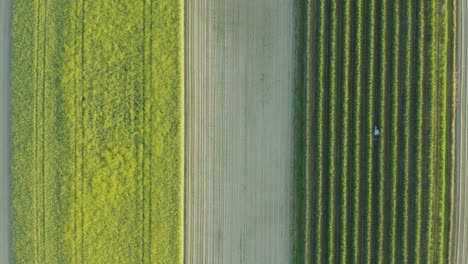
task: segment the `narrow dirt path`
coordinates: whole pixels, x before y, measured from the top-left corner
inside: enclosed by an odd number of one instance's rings
[[[468,13],[468,3],[463,0],[458,0],[457,21],[457,60],[458,84],[456,126],[456,170],[454,192],[454,213],[453,240],[453,259],[454,263],[467,263],[468,259],[468,197],[467,193],[468,187],[468,170],[467,172],[468,156],[467,127],[468,121],[467,117],[468,109],[467,97],[468,87],[468,70],[467,66],[468,58],[468,44],[466,38],[468,34],[468,19],[466,16]]]
[[[10,30],[11,0],[0,0],[0,150],[0,234],[0,263],[6,264],[10,263],[10,253],[9,238],[10,234],[9,217],[9,163],[9,71],[9,62],[10,54],[9,50],[10,42]]]
[[[293,130],[294,46],[294,0],[252,0],[230,1],[195,0],[186,2],[186,41],[185,45],[186,91],[185,223],[185,263],[287,263],[291,261],[293,242],[294,193],[293,178]]]

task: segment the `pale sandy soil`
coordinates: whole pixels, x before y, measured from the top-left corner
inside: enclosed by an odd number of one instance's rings
[[[9,33],[9,24],[11,5],[11,0],[0,0],[0,263],[5,264],[10,263],[9,230],[9,169],[8,165],[9,153],[9,141],[8,137],[9,131],[8,127],[9,109],[9,46],[10,42]]]
[[[293,141],[294,33],[294,0],[186,0],[186,49],[186,92],[185,229],[185,263],[290,263],[292,255],[293,204],[294,200],[292,167]]]

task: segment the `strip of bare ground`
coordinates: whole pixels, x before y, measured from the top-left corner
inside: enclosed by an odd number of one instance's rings
[[[10,54],[9,50],[10,44],[10,26],[11,0],[0,0],[0,263],[6,264],[10,263],[10,248],[9,244],[10,238],[9,203],[10,205],[9,182],[9,100],[10,96],[9,89],[9,78]]]
[[[295,1],[265,0],[218,1],[204,0],[186,1],[185,14],[186,19],[185,58],[186,107],[185,172],[185,263],[289,263],[292,258],[294,239],[293,225],[294,215],[293,139],[294,135],[293,112],[295,66],[294,13]]]
[[[468,88],[468,72],[467,63],[468,59],[467,54],[468,44],[466,38],[468,34],[468,19],[466,16],[468,13],[468,4],[463,0],[457,0],[457,57],[457,82],[458,89],[456,111],[456,169],[454,183],[454,200],[453,208],[454,210],[452,238],[453,243],[452,248],[452,257],[453,263],[466,263],[468,260],[468,217],[467,213],[468,209],[468,197],[467,193],[468,187],[468,173],[467,169],[468,159],[468,148],[467,141],[468,133],[467,129],[468,119],[467,120],[468,106],[466,99]]]

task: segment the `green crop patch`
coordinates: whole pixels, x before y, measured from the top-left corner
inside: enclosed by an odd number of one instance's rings
[[[15,263],[182,263],[183,241],[183,7],[183,1],[133,1],[37,0],[31,1],[14,1],[12,29],[12,237],[13,259]]]
[[[311,263],[450,263],[451,209],[452,200],[451,187],[454,171],[454,119],[455,115],[454,54],[455,2],[451,0],[436,1],[414,0],[408,1],[364,0],[310,1],[303,5],[308,7],[307,40],[307,66],[305,72],[307,81],[306,126],[306,163],[305,184],[305,202],[305,247],[298,259],[305,259]]]

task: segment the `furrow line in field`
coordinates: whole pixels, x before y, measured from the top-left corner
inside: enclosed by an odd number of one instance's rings
[[[342,201],[343,193],[340,191],[343,184],[342,172],[344,144],[343,127],[344,123],[343,116],[343,90],[344,60],[339,61],[339,58],[343,58],[344,50],[343,51],[344,41],[343,37],[344,23],[344,1],[339,0],[332,4],[332,18],[336,19],[335,41],[334,50],[335,54],[335,58],[333,63],[335,68],[335,101],[334,105],[335,113],[335,120],[333,123],[335,130],[335,161],[333,165],[335,169],[334,180],[334,190],[335,194],[334,198],[334,209],[333,213],[335,216],[333,227],[334,231],[333,241],[334,239],[333,258],[337,263],[341,258],[341,242],[342,228],[341,224],[342,220]]]
[[[398,132],[397,136],[398,140],[397,152],[398,157],[403,157],[405,150],[405,133],[406,127],[404,126],[405,114],[405,100],[406,102],[405,94],[406,90],[405,83],[406,49],[407,45],[406,36],[408,27],[406,19],[406,1],[400,0],[399,3],[399,15],[398,19],[399,23],[399,32],[398,43],[399,47],[397,55],[398,59],[398,67],[397,71],[398,85],[398,100],[397,104],[398,110],[398,116],[395,121],[395,125]],[[402,192],[406,186],[403,186],[404,180],[404,160],[401,158],[396,158],[396,165],[397,170],[396,179],[396,191],[397,195],[395,197],[396,209],[395,216],[396,214],[395,231],[395,245],[397,245],[395,249],[395,261],[405,263],[405,258],[403,257],[404,247],[404,229],[406,224],[404,220],[404,195]]]
[[[439,206],[439,199],[440,195],[439,188],[441,184],[441,177],[444,177],[445,155],[440,155],[442,150],[444,150],[445,141],[441,140],[440,129],[439,125],[446,125],[439,119],[444,116],[444,111],[440,104],[445,104],[445,100],[444,93],[446,88],[441,82],[446,68],[440,68],[441,59],[440,58],[442,52],[440,48],[442,23],[441,16],[441,11],[443,10],[442,3],[444,1],[438,1],[434,9],[436,22],[435,27],[435,60],[434,66],[435,68],[435,94],[437,98],[434,103],[435,104],[434,121],[435,137],[434,141],[435,146],[434,179],[434,203],[433,207],[434,213],[433,217],[434,221],[432,239],[433,243],[432,262],[437,261],[440,253],[439,248],[439,244],[442,244],[444,237],[439,238],[438,236],[440,219],[439,218],[440,209]],[[445,56],[448,54],[442,54]],[[440,170],[440,169],[442,169],[442,174]],[[441,231],[443,232],[443,227]]]
[[[205,205],[206,207],[205,211],[206,233],[206,263],[210,262],[212,251],[211,243],[213,242],[211,230],[212,223],[211,219],[211,215],[214,209],[211,188],[214,178],[212,171],[213,165],[213,149],[214,145],[213,138],[213,132],[214,130],[212,124],[214,110],[213,109],[213,99],[214,87],[213,83],[215,78],[215,71],[208,73],[213,67],[212,59],[215,53],[212,46],[211,39],[213,26],[212,21],[213,16],[209,12],[212,8],[212,1],[206,1],[205,17],[207,20],[205,32],[206,32],[206,42],[209,48],[209,50],[214,52],[207,55],[205,64],[207,76],[214,76],[209,78],[208,77],[206,96],[207,103],[206,104],[206,115],[207,117],[205,126],[206,128],[205,137],[205,141],[208,142],[206,151],[207,159],[210,161],[207,165],[204,182],[206,197]]]
[[[199,181],[201,176],[199,171],[201,166],[200,155],[203,142],[201,142],[200,134],[201,132],[200,121],[197,117],[194,127],[194,133],[193,140],[196,145],[194,148],[194,152],[196,152],[197,161],[194,165],[194,170],[195,172],[193,180],[194,186],[194,204],[195,210],[194,219],[198,220],[194,227],[195,229],[196,239],[194,251],[194,261],[200,261],[199,259],[201,255],[202,246],[200,238],[201,238],[202,219],[201,215],[200,196],[202,195],[199,190],[200,189],[200,185]],[[200,43],[195,50],[194,54],[195,60],[194,64],[197,69],[201,70],[202,65],[200,60],[202,49]],[[196,94],[195,102],[200,102],[199,104],[195,104],[194,111],[194,116],[201,116],[201,101],[200,94]],[[197,22],[194,27],[194,41],[198,42],[201,37],[200,25]],[[200,12],[201,6],[200,2],[194,6],[194,17],[201,17]],[[195,85],[200,85],[200,74],[194,80]],[[196,91],[199,93],[201,91]]]
[[[195,251],[194,258],[195,261],[199,261],[202,256],[202,250],[203,250],[201,238],[202,236],[202,219],[200,201],[201,192],[197,196],[197,192],[200,192],[200,177],[202,176],[200,170],[202,164],[200,160],[203,141],[202,143],[201,138],[201,134],[202,130],[200,122],[201,122],[198,118],[195,127],[195,138],[194,140],[197,145],[194,149],[197,153],[198,160],[195,166],[194,184],[195,186],[195,196],[196,218],[198,221],[196,227],[197,240],[196,245],[198,246]],[[201,72],[202,66],[202,60],[201,62],[203,44],[199,44],[196,53],[196,61],[197,67]],[[196,116],[202,116],[201,109],[202,98],[198,98],[202,95],[197,94],[197,101],[200,101],[200,104],[197,104],[194,111]],[[201,24],[196,24],[195,34],[196,34],[195,40],[198,41],[201,39]],[[202,7],[203,2],[200,2],[194,9],[197,17],[201,17],[200,11]],[[202,85],[200,79],[197,79],[196,84],[198,85]],[[199,74],[198,78],[201,78]]]
[[[384,236],[383,240],[384,258],[390,262],[392,258],[391,251],[392,241],[388,239],[391,235],[392,209],[392,168],[393,164],[392,155],[392,148],[394,143],[392,137],[392,129],[393,125],[392,120],[393,116],[392,109],[393,105],[392,101],[393,97],[392,93],[393,89],[393,74],[392,70],[397,58],[395,58],[392,50],[395,40],[393,35],[396,22],[395,23],[395,18],[392,1],[386,1],[385,5],[386,7],[385,13],[386,21],[385,43],[388,44],[385,52],[385,56],[388,62],[385,66],[386,71],[384,72],[385,86],[385,109],[384,107],[385,115],[385,125],[383,133],[385,142],[385,151],[384,155],[385,159],[384,166],[384,206],[383,215],[384,213],[383,222]]]
[[[313,137],[311,132],[312,130],[311,126],[314,124],[315,116],[313,112],[315,99],[313,85],[314,76],[318,76],[315,73],[316,68],[312,62],[316,56],[316,49],[313,45],[314,41],[311,41],[311,37],[314,33],[316,29],[315,2],[305,0],[305,13],[307,18],[305,26],[305,41],[306,51],[305,74],[305,92],[306,98],[305,109],[306,113],[305,132],[306,145],[305,148],[305,201],[306,206],[305,227],[304,263],[311,263],[314,252],[312,244],[313,244],[313,229],[315,217],[313,213],[314,205],[314,192],[312,192],[314,184],[312,177],[314,165],[312,161],[312,153],[314,149]]]
[[[347,247],[346,258],[346,262],[351,262],[355,259],[354,256],[355,251],[354,240],[356,235],[355,224],[355,213],[357,209],[355,201],[356,187],[355,173],[359,168],[355,162],[355,158],[359,153],[355,150],[357,133],[357,120],[361,120],[356,112],[355,107],[356,98],[360,98],[356,84],[358,80],[358,72],[357,67],[359,64],[359,59],[358,55],[359,49],[355,48],[358,44],[359,38],[355,37],[359,29],[357,17],[358,10],[357,1],[352,1],[346,0],[349,7],[349,12],[348,23],[349,33],[348,37],[349,39],[348,70],[348,95],[350,104],[348,106],[349,117],[350,119],[348,123],[348,152],[349,156],[347,158],[348,167],[347,184],[347,191],[346,196],[348,197],[347,206],[347,222],[346,226],[347,230],[347,237],[344,239]]]
[[[407,232],[408,262],[414,261],[414,249],[418,246],[415,242],[415,235],[418,231],[416,224],[416,210],[418,201],[416,195],[418,187],[417,175],[417,143],[418,123],[417,118],[418,106],[417,102],[418,98],[418,75],[417,66],[418,54],[417,52],[419,42],[411,39],[409,69],[409,73],[410,99],[409,103],[410,107],[409,111],[410,115],[409,120],[410,123],[408,141],[409,146],[407,146],[409,155],[408,166],[408,202],[407,209],[408,225]],[[418,17],[418,0],[412,0],[408,11],[411,16],[411,27],[409,30],[410,37],[417,39],[419,22]]]
[[[209,177],[206,183],[207,187],[207,205],[208,203],[206,221],[208,225],[207,238],[209,238],[207,248],[207,259],[206,263],[213,263],[214,250],[213,227],[214,227],[212,219],[213,213],[215,211],[213,195],[213,184],[216,179],[213,172],[214,168],[213,162],[210,162],[206,173]],[[215,94],[214,83],[216,79],[217,69],[213,72],[207,87],[209,87],[207,96],[208,102],[208,115],[207,134],[206,136],[210,143],[208,151],[208,160],[213,161],[214,159],[214,151],[215,143],[214,145],[215,132],[216,130],[213,125],[215,109],[214,110],[215,103],[214,105],[215,100],[214,95]],[[205,16],[208,21],[207,26],[207,42],[209,46],[209,50],[214,51],[207,57],[208,61],[206,64],[210,69],[214,68],[214,62],[217,53],[215,49],[215,45],[213,45],[212,40],[213,33],[211,29],[213,28],[213,17],[208,11]],[[209,1],[207,4],[207,10],[213,10],[213,1]]]
[[[440,154],[441,144],[445,143],[440,141],[440,131],[439,127],[440,121],[440,101],[445,102],[440,98],[443,88],[440,83],[441,78],[439,70],[440,62],[440,35],[441,25],[440,27],[441,20],[440,16],[441,4],[442,1],[437,1],[433,11],[435,23],[434,24],[434,54],[435,58],[433,59],[434,63],[433,65],[435,77],[434,80],[434,95],[432,104],[435,109],[431,121],[433,122],[432,129],[435,130],[433,142],[434,146],[434,161],[432,162],[434,167],[433,188],[433,222],[432,243],[433,252],[431,252],[431,263],[434,263],[438,255],[438,242],[439,206],[439,183],[441,175],[439,171],[440,167],[444,165],[444,163],[440,161]]]
[[[206,77],[206,57],[207,55],[205,51],[207,45],[205,37],[206,35],[206,26],[204,23],[203,26],[199,28],[199,34],[202,45],[200,45],[200,55],[199,60],[200,74],[202,81],[200,83],[202,87],[200,89],[200,99],[199,114],[202,118],[197,129],[199,130],[199,136],[197,141],[200,142],[199,154],[201,158],[206,159],[206,145],[210,143],[205,141],[206,127],[206,92],[207,88]],[[199,203],[200,213],[199,211],[200,223],[200,244],[201,248],[199,254],[199,258],[202,263],[205,263],[206,251],[206,239],[207,237],[205,233],[206,227],[206,208],[205,204],[206,198],[205,181],[206,173],[205,168],[207,163],[201,162],[199,168],[198,186],[197,191],[200,191]],[[206,9],[206,5],[207,1],[203,1],[199,9],[199,15],[206,19],[204,12]]]
[[[223,182],[220,189],[220,194],[223,201],[222,214],[218,217],[222,219],[221,226],[223,228],[227,227],[227,222],[226,217],[228,208],[224,207],[224,203],[229,204],[229,201],[226,195],[223,195],[223,193],[227,192],[225,187],[229,181],[229,179],[222,179],[226,181]],[[227,59],[228,55],[226,51],[227,49],[227,27],[226,22],[223,23],[222,32],[224,33],[222,41],[222,48],[225,53],[224,55],[224,59]],[[226,175],[227,173],[229,156],[230,150],[228,145],[226,144],[224,152],[224,170],[220,170],[220,175]],[[230,106],[230,99],[229,101],[228,91],[224,85],[222,87],[224,94],[223,102],[228,110]],[[227,127],[227,118],[225,109],[221,108],[222,118],[222,122],[223,128]],[[227,69],[226,63],[220,63],[222,66],[224,80],[228,80],[228,75],[229,71]],[[221,146],[222,139],[228,138],[228,130],[224,129],[222,134],[220,136],[219,143]],[[222,17],[227,17],[226,1],[230,0],[223,0],[223,8]],[[223,250],[226,246],[222,245],[220,255],[220,259],[219,264],[224,258],[224,254],[226,255]]]
[[[201,122],[199,143],[201,141],[201,155],[203,159],[207,159],[207,146],[209,143],[206,139],[207,127],[207,123],[206,125],[208,111],[207,110],[207,92],[208,88],[207,73],[207,62],[206,58],[210,55],[205,52],[208,48],[203,47],[202,51],[203,57],[200,61],[201,76],[203,80],[201,98],[200,116],[203,116],[203,121]],[[206,233],[207,228],[206,209],[207,209],[206,202],[207,201],[206,194],[207,194],[206,187],[206,178],[207,170],[206,172],[207,163],[203,162],[201,165],[201,177],[199,177],[199,184],[201,192],[200,200],[201,216],[202,220],[201,229],[200,244],[202,247],[200,251],[201,255],[201,262],[206,264],[206,252],[207,250],[206,241],[208,237]],[[204,46],[209,46],[206,36],[207,36],[207,24],[206,20],[201,30],[200,35]],[[203,1],[203,4],[199,11],[200,12],[200,16],[207,20],[205,11],[207,10],[207,1]]]
[[[362,34],[360,37],[363,41],[361,45],[362,53],[362,59],[360,67],[360,71],[362,76],[361,108],[361,118],[359,139],[361,143],[360,161],[361,167],[361,172],[359,175],[360,186],[359,203],[359,247],[360,247],[359,254],[359,261],[365,261],[366,257],[366,241],[367,237],[365,225],[367,224],[366,210],[367,204],[367,194],[368,190],[367,185],[367,180],[368,162],[367,157],[370,151],[370,147],[367,140],[368,133],[366,133],[368,122],[367,118],[369,114],[368,109],[368,102],[369,88],[367,84],[367,80],[369,75],[369,70],[367,66],[367,63],[369,59],[369,14],[369,1],[364,0],[362,3],[363,21],[360,23],[362,27]]]

